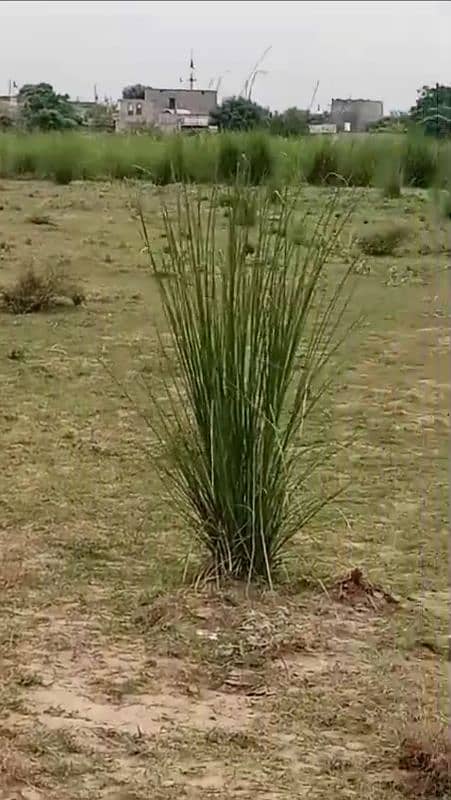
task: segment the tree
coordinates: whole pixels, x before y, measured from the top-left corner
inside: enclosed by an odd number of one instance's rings
[[[211,113],[211,118],[212,124],[218,125],[221,130],[249,130],[260,127],[268,126],[270,118],[270,111],[251,100],[241,96],[235,96],[224,99],[221,105]]]
[[[57,94],[49,83],[40,83],[38,84],[26,84],[19,90],[18,99],[20,107],[20,120],[26,128],[46,131],[71,129],[81,124],[81,120],[75,109],[71,103],[67,94]]]
[[[134,84],[136,85],[131,85],[124,88],[122,94],[123,99],[130,99],[145,100],[145,86],[141,84]]]
[[[410,115],[411,119],[424,129],[425,133],[436,136],[442,136],[451,135],[451,86],[448,86],[436,84],[435,87],[424,86],[418,91],[418,95],[416,103],[410,110]]]
[[[270,131],[275,134],[288,137],[302,135],[308,132],[308,111],[300,109],[296,107],[291,107],[282,112],[275,112],[272,116],[270,122]]]

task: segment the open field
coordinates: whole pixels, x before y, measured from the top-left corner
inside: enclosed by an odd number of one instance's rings
[[[341,448],[322,476],[325,484],[338,476],[350,482],[349,489],[299,536],[285,583],[274,592],[236,587],[190,589],[181,581],[190,539],[175,515],[172,501],[157,477],[155,444],[137,409],[146,399],[136,379],[157,380],[162,368],[156,331],[165,326],[156,285],[147,267],[130,201],[134,190],[119,181],[69,184],[0,180],[0,285],[8,285],[25,265],[61,268],[83,284],[87,304],[46,314],[0,314],[1,443],[0,470],[0,800],[169,800],[173,798],[237,800],[332,800],[402,800],[407,779],[399,764],[401,740],[417,728],[425,739],[446,720],[448,474],[451,221],[440,219],[425,190],[410,190],[391,201],[372,188],[363,191],[352,225],[362,238],[370,226],[399,223],[407,234],[390,256],[368,256],[361,269],[352,310],[367,317],[342,354],[347,365],[332,398],[321,412]],[[174,205],[175,188],[145,188],[146,213],[156,251],[166,247],[158,215],[160,191]],[[336,583],[357,566],[379,591],[352,594],[353,586]],[[305,186],[302,197],[314,214],[328,190]],[[342,274],[340,258],[330,266],[332,276]],[[414,777],[413,797],[423,785]],[[137,398],[131,405],[124,387]]]
[[[162,185],[177,181],[204,183],[227,180],[235,176],[238,163],[244,160],[253,182],[271,181],[298,185],[300,180],[316,185],[335,181],[337,174],[351,186],[378,186],[392,177],[400,177],[406,186],[426,187],[451,181],[451,144],[430,139],[385,134],[373,135],[310,136],[288,139],[268,135],[261,132],[186,137],[173,136],[157,138],[146,135],[139,136],[71,134],[0,134],[0,178],[26,177],[49,178],[60,184],[66,184],[75,179],[102,179],[143,178]]]

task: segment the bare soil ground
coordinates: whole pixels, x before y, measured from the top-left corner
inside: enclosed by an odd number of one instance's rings
[[[173,503],[158,480],[152,438],[120,386],[136,388],[138,376],[157,381],[161,367],[156,329],[164,324],[156,287],[147,269],[129,202],[131,189],[119,185],[81,184],[59,187],[41,182],[0,182],[0,284],[8,284],[26,264],[61,266],[83,283],[88,302],[82,307],[26,316],[0,315],[0,559],[0,800],[171,800],[177,798],[352,800],[400,800],[406,793],[445,797],[448,789],[409,778],[410,764],[421,770],[420,760],[401,758],[402,741],[414,730],[427,740],[446,722],[448,637],[447,544],[447,456],[450,419],[449,322],[450,224],[438,221],[426,195],[412,192],[395,201],[383,201],[375,191],[364,192],[353,224],[358,228],[379,221],[398,219],[409,227],[409,236],[394,256],[367,260],[355,298],[355,309],[368,317],[344,355],[347,367],[326,414],[340,449],[324,474],[325,483],[337,475],[350,481],[349,489],[300,536],[283,584],[276,592],[234,586],[189,588],[181,581],[189,537],[174,515]],[[164,248],[156,193],[149,189],[147,203],[156,248]],[[314,212],[322,198],[321,190],[308,189],[306,199]],[[45,215],[53,224],[35,224]]]

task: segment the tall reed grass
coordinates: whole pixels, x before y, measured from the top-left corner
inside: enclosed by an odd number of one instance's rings
[[[221,209],[215,188],[208,199],[196,199],[190,190],[180,190],[177,213],[162,207],[168,255],[154,254],[142,208],[140,214],[143,236],[153,273],[157,280],[171,336],[171,349],[167,354],[174,368],[172,378],[165,377],[165,392],[151,393],[153,426],[163,440],[169,455],[167,469],[178,505],[209,558],[209,571],[219,578],[224,575],[246,580],[261,579],[271,583],[283,560],[290,542],[329,499],[311,493],[310,477],[321,460],[307,434],[312,411],[327,385],[327,364],[339,342],[342,316],[347,303],[352,268],[328,286],[326,275],[329,258],[340,242],[340,233],[349,213],[338,193],[328,200],[313,229],[311,238],[301,249],[286,236],[298,211],[298,202],[282,194],[278,222],[274,226],[274,205],[264,194],[238,184],[231,188],[225,236]],[[253,232],[241,224],[240,209],[244,204],[257,206],[256,226]]]
[[[251,132],[193,137],[159,137],[68,133],[60,134],[32,134],[0,133],[0,177],[37,177],[67,183],[72,180],[142,178],[161,184],[176,182],[214,183],[218,181],[233,182],[242,164],[246,163],[250,180],[255,184],[273,181],[295,185],[302,181],[319,185],[344,181],[351,186],[380,186],[383,173],[383,183],[389,185],[391,169],[401,174],[406,186],[425,187],[440,183],[440,175],[451,172],[451,141],[438,143],[426,138],[411,138],[399,135],[342,135],[337,138],[313,136],[290,140],[271,136],[262,132]]]

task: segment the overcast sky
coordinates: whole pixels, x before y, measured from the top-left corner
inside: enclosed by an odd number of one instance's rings
[[[198,88],[206,88],[222,74],[221,95],[239,93],[254,65],[266,48],[271,47],[260,68],[266,72],[256,77],[253,99],[278,110],[293,105],[308,107],[315,85],[319,81],[317,101],[326,108],[332,97],[365,97],[384,100],[385,110],[406,109],[415,101],[417,87],[427,83],[451,83],[451,2],[324,2],[259,2],[207,0],[200,2],[58,2],[0,2],[0,94],[8,92],[8,79],[21,83],[46,81],[77,98],[92,99],[94,83],[100,94],[119,98],[123,85],[138,82],[162,88],[180,86],[180,78],[188,79],[190,50],[194,52]]]

